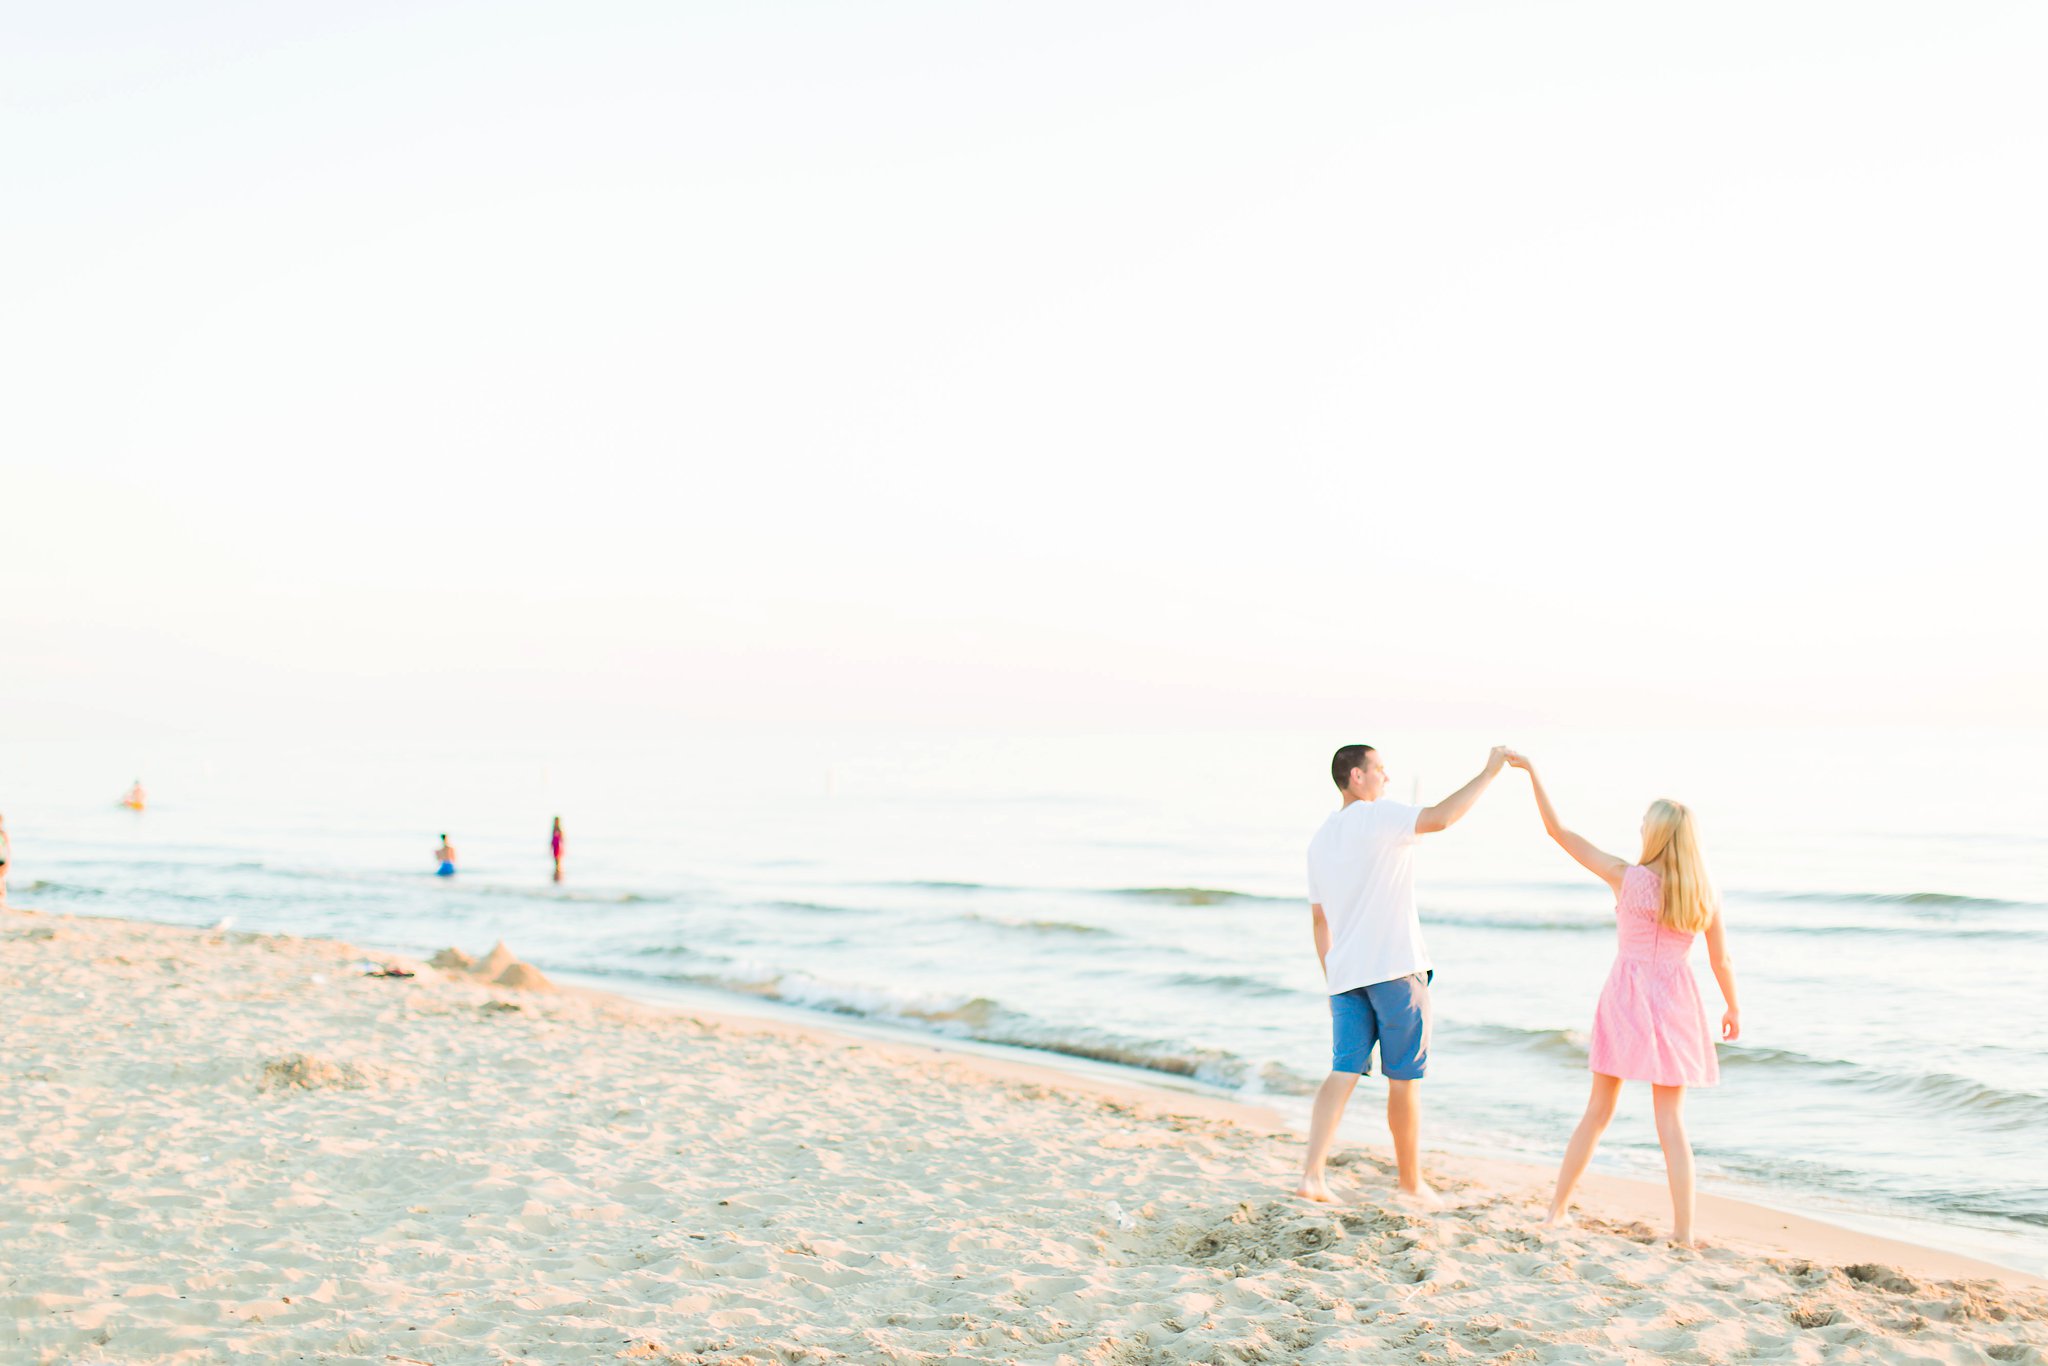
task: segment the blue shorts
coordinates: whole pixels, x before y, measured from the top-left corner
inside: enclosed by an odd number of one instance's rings
[[[1329,997],[1333,1036],[1331,1071],[1368,1075],[1372,1052],[1377,1044],[1383,1074],[1391,1079],[1413,1080],[1422,1078],[1426,1069],[1431,1022],[1429,988],[1434,970],[1356,988]]]

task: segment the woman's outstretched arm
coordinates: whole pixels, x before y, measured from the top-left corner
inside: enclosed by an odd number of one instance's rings
[[[1740,1036],[1740,1017],[1732,961],[1727,949],[1723,916],[1717,907],[1714,917],[1705,931],[1710,966],[1727,1006],[1722,1021],[1722,1038],[1732,1042]]]
[[[1627,861],[1599,849],[1583,837],[1563,826],[1530,760],[1518,753],[1510,753],[1508,764],[1528,772],[1532,789],[1546,832],[1575,860],[1619,893],[1621,880],[1627,866]]]

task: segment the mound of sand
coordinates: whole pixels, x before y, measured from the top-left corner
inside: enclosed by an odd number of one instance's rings
[[[519,959],[501,939],[482,960],[475,960],[458,948],[446,947],[429,960],[429,965],[442,971],[466,973],[492,985],[523,991],[553,991],[558,990],[537,968]]]
[[[496,981],[500,975],[519,961],[501,939],[493,947],[484,959],[473,964],[470,969],[473,974],[487,981]]]
[[[293,1053],[265,1062],[257,1080],[259,1091],[335,1089],[361,1090],[368,1087],[374,1079],[368,1069],[351,1062],[334,1062],[303,1053]]]
[[[555,987],[543,974],[529,964],[522,961],[515,961],[497,976],[491,979],[494,985],[525,991],[555,991]]]

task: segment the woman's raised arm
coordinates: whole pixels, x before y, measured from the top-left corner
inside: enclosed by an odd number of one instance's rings
[[[1601,850],[1581,836],[1562,825],[1535,769],[1526,756],[1511,752],[1508,758],[1509,765],[1528,772],[1532,789],[1546,832],[1576,861],[1619,893],[1622,876],[1628,866],[1625,860]]]

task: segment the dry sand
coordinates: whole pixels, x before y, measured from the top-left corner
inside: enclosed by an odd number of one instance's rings
[[[1509,1165],[1436,1160],[1453,1209],[1426,1217],[1392,1207],[1386,1161],[1367,1149],[1339,1154],[1336,1209],[1289,1197],[1299,1144],[1231,1106],[911,1046],[659,1011],[584,993],[523,993],[419,965],[416,979],[368,978],[347,945],[15,912],[0,913],[0,1133],[0,1361],[795,1362],[2048,1362],[2048,1292],[2028,1278],[1721,1200],[1702,1210],[1713,1249],[1676,1251],[1649,1237],[1662,1192],[1630,1182],[1601,1182],[1583,1226],[1553,1235],[1535,1230],[1545,1174]]]

